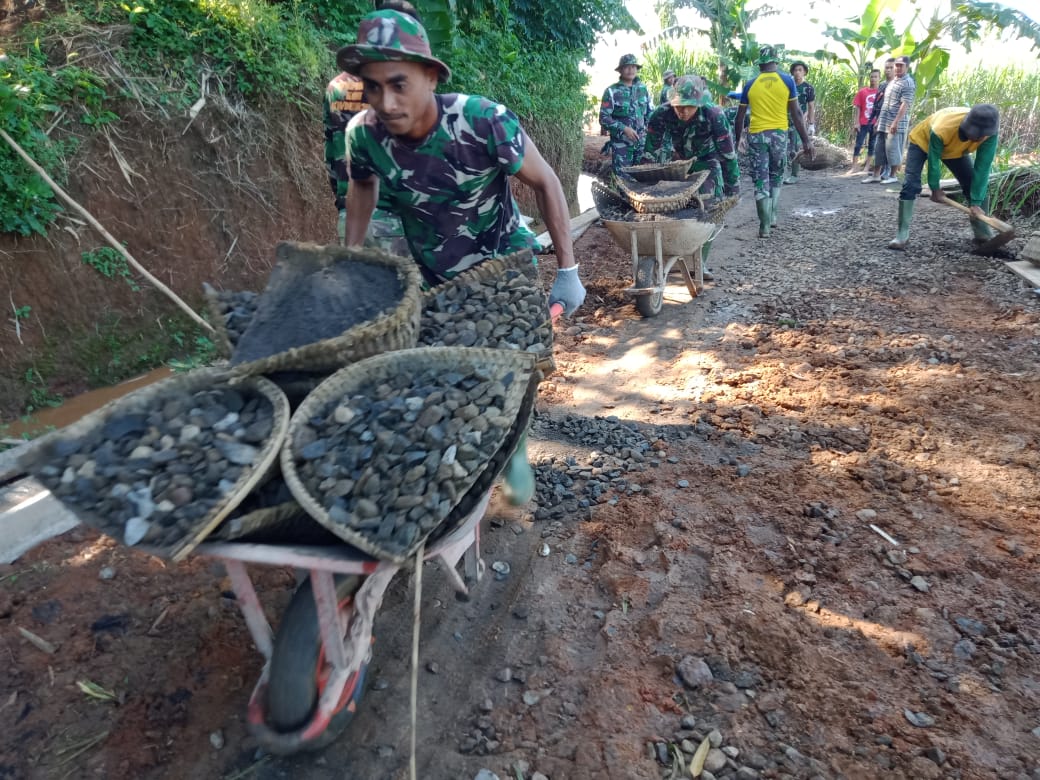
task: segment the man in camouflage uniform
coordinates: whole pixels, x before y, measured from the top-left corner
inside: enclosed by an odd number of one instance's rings
[[[660,106],[653,112],[648,123],[643,155],[644,163],[658,160],[660,150],[667,144],[671,144],[673,159],[694,159],[689,172],[708,170],[709,174],[699,191],[716,197],[739,195],[739,166],[730,124],[722,109],[713,104],[704,79],[695,75],[684,75],[670,88],[667,103]],[[707,241],[701,248],[704,276],[708,280],[714,279],[706,263],[713,242]]]
[[[814,153],[797,100],[796,86],[792,77],[777,71],[778,57],[774,46],[762,46],[759,51],[759,74],[746,83],[741,96],[734,128],[735,141],[739,144],[745,118],[750,108],[751,118],[748,130],[748,143],[759,223],[759,238],[770,237],[771,227],[777,224],[778,206],[786,159],[788,120],[790,116],[805,147],[805,154],[812,160]]]
[[[363,103],[363,88],[360,78],[342,71],[328,83],[323,97],[324,157],[329,181],[338,215],[337,234],[341,245],[345,240],[346,210],[346,197],[349,179],[346,162],[344,133],[350,119],[368,106]]]
[[[642,152],[646,124],[653,109],[647,88],[638,77],[638,72],[641,68],[634,54],[627,54],[622,56],[616,69],[620,76],[619,81],[608,87],[603,94],[600,111],[600,126],[611,137],[608,143],[612,156],[612,165],[615,173],[619,173],[621,168],[635,165]]]
[[[661,89],[657,103],[659,107],[668,103],[669,99],[669,91],[676,81],[677,75],[674,70],[668,69],[663,72],[662,78],[664,86]]]
[[[799,60],[791,64],[789,71],[796,85],[797,101],[805,122],[807,131],[810,137],[815,135],[815,91],[814,86],[805,80],[808,70],[808,65],[804,62]],[[797,184],[800,165],[797,160],[798,154],[802,149],[799,136],[791,125],[788,131],[788,160],[784,184]]]
[[[350,186],[347,198],[347,245],[361,245],[378,198],[385,197],[390,209],[400,216],[411,252],[428,284],[434,286],[483,261],[537,245],[535,236],[522,222],[510,188],[510,175],[532,188],[554,246],[558,268],[549,296],[550,305],[560,303],[568,317],[582,304],[585,296],[573,250],[568,206],[559,179],[522,128],[516,116],[504,106],[478,96],[436,93],[437,84],[450,80],[450,68],[432,55],[426,31],[414,17],[392,10],[378,10],[361,18],[356,44],[341,48],[336,57],[341,69],[361,76],[370,109],[356,116],[347,127],[346,140]],[[534,493],[534,475],[527,461],[525,436],[506,471],[507,493],[514,503],[525,503]]]
[[[723,110],[714,104],[703,78],[695,75],[685,75],[670,89],[667,103],[658,107],[651,115],[648,125],[642,158],[643,163],[658,160],[658,153],[667,141],[672,143],[672,159],[694,159],[689,172],[706,170],[710,173],[699,191],[717,197],[739,195],[739,167],[730,123]]]

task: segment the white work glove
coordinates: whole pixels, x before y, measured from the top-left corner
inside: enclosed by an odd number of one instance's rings
[[[816,129],[814,124],[809,124],[807,127],[807,134],[810,136],[814,136],[816,132]]]
[[[549,295],[549,303],[550,307],[555,303],[560,303],[564,308],[564,314],[569,317],[580,307],[586,297],[586,291],[579,278],[578,271],[578,264],[572,267],[558,269],[556,278]]]

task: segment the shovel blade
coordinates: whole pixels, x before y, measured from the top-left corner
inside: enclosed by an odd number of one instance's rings
[[[989,255],[993,254],[1000,248],[1012,240],[1015,236],[1014,230],[1009,230],[1005,232],[997,233],[994,237],[979,245],[972,252],[978,255]]]

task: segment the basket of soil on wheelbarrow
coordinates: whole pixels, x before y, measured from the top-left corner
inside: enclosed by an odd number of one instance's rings
[[[662,181],[687,181],[691,165],[696,161],[692,158],[684,160],[675,160],[665,163],[649,163],[625,167],[621,168],[621,173],[640,182],[651,183]]]
[[[357,249],[282,241],[276,249],[277,261],[264,291],[255,300],[239,295],[224,302],[216,292],[206,291],[214,312],[225,312],[216,325],[225,328],[227,341],[233,344],[230,360],[233,375],[267,375],[271,378],[291,372],[296,379],[304,371],[319,380],[343,366],[384,352],[415,347],[418,332],[421,278],[416,264],[410,259],[397,257],[375,249]],[[232,319],[237,333],[231,333]]]
[[[179,562],[238,506],[255,487],[265,482],[277,466],[277,457],[288,428],[290,412],[285,395],[272,383],[260,377],[233,380],[226,369],[210,368],[175,376],[116,400],[67,427],[40,439],[22,458],[22,466],[45,485],[82,522],[127,545]]]
[[[313,518],[342,539],[368,554],[400,564],[407,560],[455,508],[510,439],[531,384],[537,377],[536,356],[526,352],[473,348],[430,348],[387,353],[340,369],[308,396],[293,416],[281,458],[282,474],[296,499]]]
[[[634,297],[637,310],[644,317],[656,316],[662,309],[664,291],[669,273],[678,264],[691,297],[696,297],[703,288],[703,268],[701,250],[704,244],[714,238],[722,226],[697,219],[678,219],[656,214],[653,219],[631,220],[603,220],[603,224],[619,246],[631,250],[633,286],[624,292]]]

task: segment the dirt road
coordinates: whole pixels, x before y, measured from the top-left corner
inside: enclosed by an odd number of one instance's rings
[[[522,511],[496,504],[485,538],[485,558],[511,564],[505,579],[486,578],[469,604],[456,602],[442,574],[425,577],[418,758],[421,778],[564,778],[667,778],[705,738],[712,748],[705,764],[715,778],[1040,778],[1040,580],[1037,576],[1040,444],[1040,305],[998,261],[969,255],[969,226],[957,212],[922,200],[906,254],[884,248],[894,228],[895,194],[838,173],[809,173],[783,194],[781,223],[770,240],[759,240],[750,196],[729,214],[711,262],[717,281],[694,302],[677,282],[660,317],[642,321],[622,295],[629,260],[598,226],[577,247],[590,295],[582,312],[558,332],[558,373],[543,385],[532,450],[539,474],[539,501]],[[241,721],[259,663],[217,567],[199,559],[174,569],[76,530],[0,570],[0,646],[8,672],[0,682],[0,777],[111,777],[399,778],[407,776],[411,593],[404,573],[394,582],[377,625],[371,687],[350,731],[322,755],[280,760],[258,754]],[[274,616],[288,598],[292,574],[271,570],[261,582]],[[92,700],[75,687],[84,678],[115,691],[117,703]],[[59,646],[50,656],[18,637],[19,625]]]

